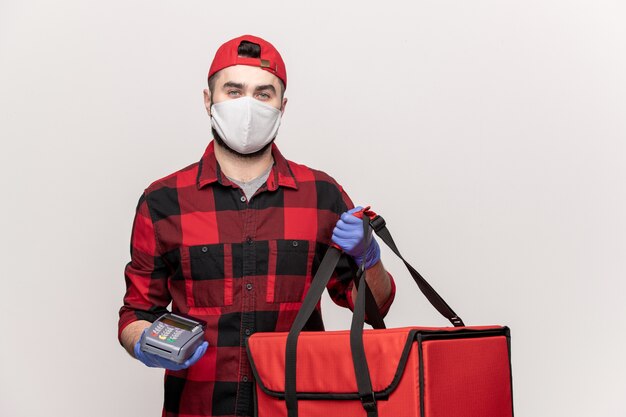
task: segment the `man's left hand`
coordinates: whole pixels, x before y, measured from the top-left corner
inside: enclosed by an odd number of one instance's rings
[[[360,266],[364,255],[365,257],[365,268],[368,269],[380,261],[380,248],[373,236],[367,248],[363,247],[362,241],[364,237],[363,228],[363,220],[352,214],[363,210],[363,207],[358,206],[342,214],[333,231],[332,241],[346,253],[352,256],[357,264]]]

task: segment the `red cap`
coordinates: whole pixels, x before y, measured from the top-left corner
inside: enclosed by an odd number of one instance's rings
[[[282,80],[286,89],[287,82],[286,69],[281,56],[274,46],[270,43],[258,37],[250,35],[244,35],[224,43],[217,51],[208,74],[208,79],[217,72],[227,67],[237,65],[245,65],[254,66],[270,72]],[[238,47],[243,40],[258,44],[261,50],[259,58],[238,57]]]

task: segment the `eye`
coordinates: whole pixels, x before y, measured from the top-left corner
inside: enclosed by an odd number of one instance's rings
[[[227,93],[228,96],[231,97],[237,97],[241,95],[241,92],[238,90],[228,90]]]
[[[262,92],[257,94],[257,98],[260,100],[268,100],[272,97],[267,93]]]

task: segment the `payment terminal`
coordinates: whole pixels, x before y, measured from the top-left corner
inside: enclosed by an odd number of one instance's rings
[[[159,317],[149,328],[140,345],[142,351],[154,354],[180,364],[193,355],[196,349],[204,340],[204,331],[206,327],[206,322],[188,316],[184,316],[172,313],[166,313]]]

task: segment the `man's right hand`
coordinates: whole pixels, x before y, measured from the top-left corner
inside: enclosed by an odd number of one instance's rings
[[[205,353],[209,343],[205,341],[197,347],[193,355],[183,363],[177,363],[153,354],[141,350],[141,341],[143,340],[148,329],[147,328],[143,330],[141,337],[134,346],[134,357],[149,367],[154,367],[163,368],[171,370],[180,370],[188,368],[199,360]]]

